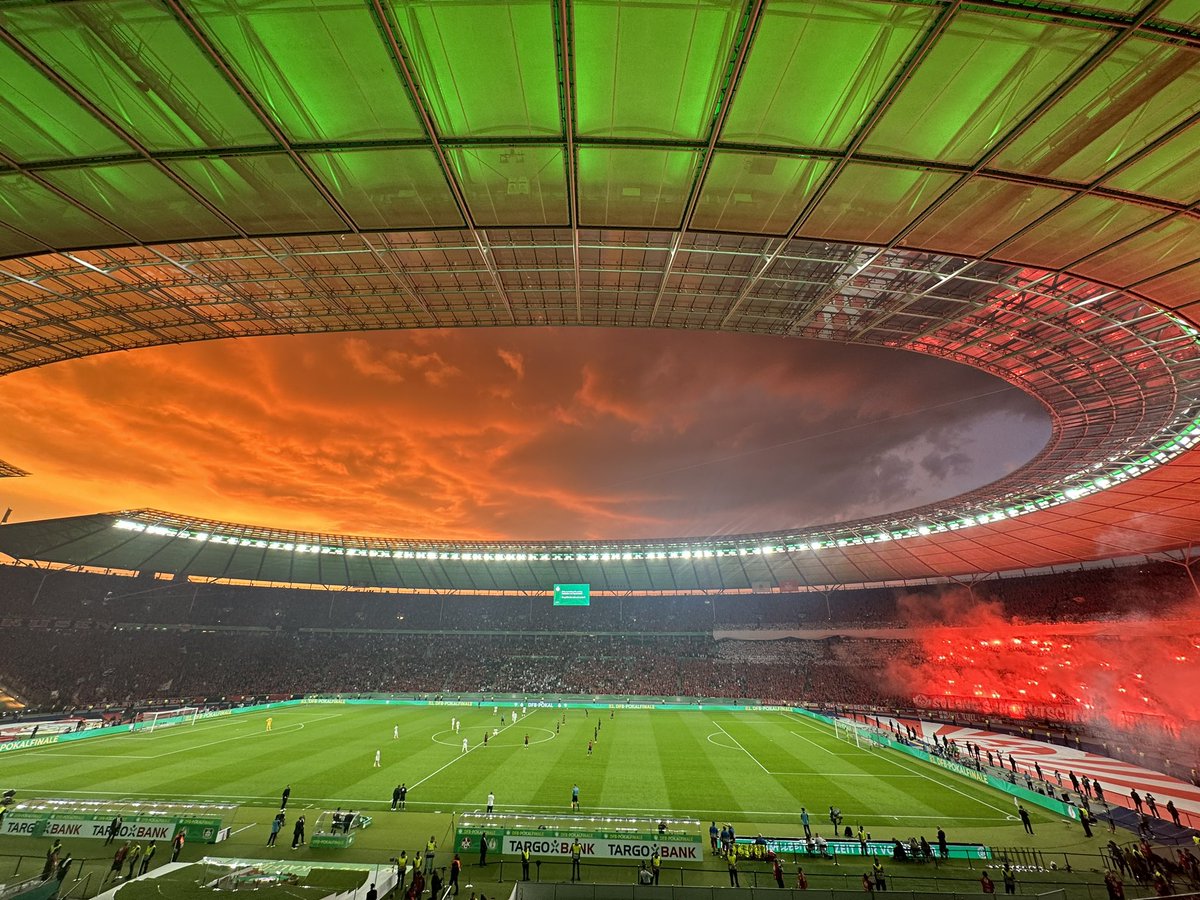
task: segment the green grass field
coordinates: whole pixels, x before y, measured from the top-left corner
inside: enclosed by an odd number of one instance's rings
[[[1011,800],[987,788],[890,751],[860,749],[836,737],[828,727],[791,713],[634,710],[596,711],[533,709],[515,725],[501,724],[490,708],[303,705],[273,711],[273,730],[265,730],[267,713],[256,713],[12,752],[2,758],[4,787],[16,788],[19,798],[105,799],[116,809],[132,801],[197,801],[238,803],[231,840],[218,846],[188,846],[184,859],[205,854],[262,858],[295,857],[381,862],[407,848],[411,854],[432,833],[444,848],[452,835],[452,814],[483,810],[489,790],[496,794],[496,813],[562,817],[570,814],[571,785],[579,784],[583,817],[666,816],[701,820],[705,838],[710,820],[733,822],[740,834],[798,835],[800,806],[809,809],[814,829],[832,838],[827,812],[830,805],[841,807],[846,825],[863,825],[877,840],[924,835],[932,841],[940,825],[953,841],[976,841],[999,847],[1031,845],[1046,851],[1094,851],[1101,837],[1086,842],[1077,825],[1031,809],[1038,835],[1026,841]],[[376,820],[348,850],[290,850],[291,822],[305,812],[311,832],[317,813],[340,806],[372,814]],[[291,785],[288,825],[274,850],[264,845],[284,785]],[[6,838],[0,852],[46,852],[35,839]],[[939,867],[938,878],[978,878],[966,862]],[[409,787],[407,811],[390,812],[391,790],[402,781]],[[514,879],[517,869],[475,872],[480,883]],[[78,856],[104,856],[100,841],[83,841],[70,849]],[[935,874],[915,865],[911,877],[925,883]],[[841,888],[845,867],[830,869],[840,882],[823,886]],[[452,716],[462,719],[459,735],[449,730]],[[815,887],[827,865],[814,863]],[[603,866],[596,865],[591,878],[605,881]],[[714,861],[709,872],[718,880],[724,870]],[[483,734],[500,729],[484,748]],[[586,748],[600,726],[591,757]],[[375,750],[381,751],[382,766],[374,768]],[[557,877],[552,863],[542,879]]]

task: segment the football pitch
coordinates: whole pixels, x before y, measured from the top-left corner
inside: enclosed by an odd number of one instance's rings
[[[184,859],[206,855],[383,862],[406,848],[412,854],[432,833],[444,851],[450,847],[460,814],[484,811],[489,792],[495,794],[495,813],[513,825],[594,828],[606,820],[637,817],[648,831],[659,818],[698,821],[671,827],[707,835],[709,823],[731,822],[742,836],[801,837],[801,806],[809,811],[813,832],[833,838],[828,809],[836,806],[856,833],[860,823],[875,841],[925,836],[932,844],[941,826],[952,842],[978,842],[994,847],[1034,847],[1044,851],[1097,852],[1096,842],[1085,842],[1078,826],[1031,806],[1037,838],[1026,838],[1011,799],[984,786],[890,750],[860,748],[839,738],[825,724],[785,711],[569,710],[533,707],[513,725],[511,708],[459,706],[411,707],[376,705],[307,704],[10,752],[2,758],[5,788],[16,788],[18,800],[38,798],[103,801],[105,810],[133,810],[135,804],[192,802],[236,804],[226,817],[231,839],[219,845],[188,845]],[[290,848],[291,822],[304,813],[311,834],[319,814],[339,807],[375,818],[348,849]],[[284,787],[291,786],[287,825],[275,848],[264,847]],[[973,863],[952,861],[937,868],[940,878],[978,879]],[[46,852],[34,838],[9,838],[2,852]],[[516,869],[494,870],[473,873],[475,883],[513,881]],[[390,811],[393,788],[403,783],[408,789],[405,811]],[[72,851],[102,861],[101,841],[84,841]],[[913,872],[915,890],[933,877],[933,866]],[[716,884],[724,875],[720,860],[703,864]],[[837,869],[837,886],[863,861]],[[545,879],[557,878],[557,860],[546,860]],[[612,873],[598,866],[589,880],[612,880]],[[580,812],[571,812],[572,786],[579,786]],[[820,875],[825,862],[813,859],[814,875]]]
[[[277,808],[284,785],[292,785],[291,809],[309,805],[380,811],[389,808],[393,787],[405,783],[409,811],[482,811],[489,791],[495,793],[497,813],[569,814],[572,786],[580,786],[580,812],[610,816],[679,817],[740,822],[796,822],[804,805],[819,832],[831,805],[842,810],[846,823],[902,834],[935,832],[939,825],[1002,825],[1015,821],[1012,804],[999,794],[897,754],[860,748],[839,739],[824,725],[788,712],[625,711],[532,709],[514,725],[507,709],[464,707],[409,708],[366,706],[311,705],[272,711],[272,730],[266,731],[267,714],[241,715],[12,753],[4,759],[7,781],[24,796],[127,800],[211,801]],[[462,720],[458,733],[451,730],[451,718]]]

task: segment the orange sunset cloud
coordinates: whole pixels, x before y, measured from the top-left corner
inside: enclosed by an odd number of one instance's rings
[[[752,336],[592,329],[494,329],[280,337],[157,348],[79,360],[0,379],[0,402],[6,418],[0,457],[34,474],[0,481],[0,506],[12,506],[14,521],[149,506],[205,517],[310,530],[434,538],[503,539],[699,536],[815,524],[900,509],[952,495],[1006,474],[1036,454],[1050,433],[1047,417],[1036,402],[992,377],[954,364],[894,351]]]

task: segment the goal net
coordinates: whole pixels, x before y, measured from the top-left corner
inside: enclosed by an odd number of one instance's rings
[[[833,723],[835,736],[839,739],[852,744],[861,749],[865,743],[865,739],[859,726],[840,719],[834,719]]]
[[[144,713],[131,727],[132,732],[151,732],[161,728],[177,725],[195,725],[200,709],[196,707],[185,707],[174,710],[163,710]]]

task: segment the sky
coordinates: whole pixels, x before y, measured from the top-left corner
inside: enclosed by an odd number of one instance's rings
[[[324,334],[220,341],[109,354],[9,375],[0,380],[0,458],[34,474],[0,481],[0,508],[13,507],[12,521],[148,507],[221,520],[328,532],[437,539],[580,539],[713,536],[830,523],[909,508],[948,497],[1001,477],[1037,454],[1050,435],[1049,418],[1038,402],[987,374],[952,363],[901,351],[761,336],[649,330],[530,328]]]

